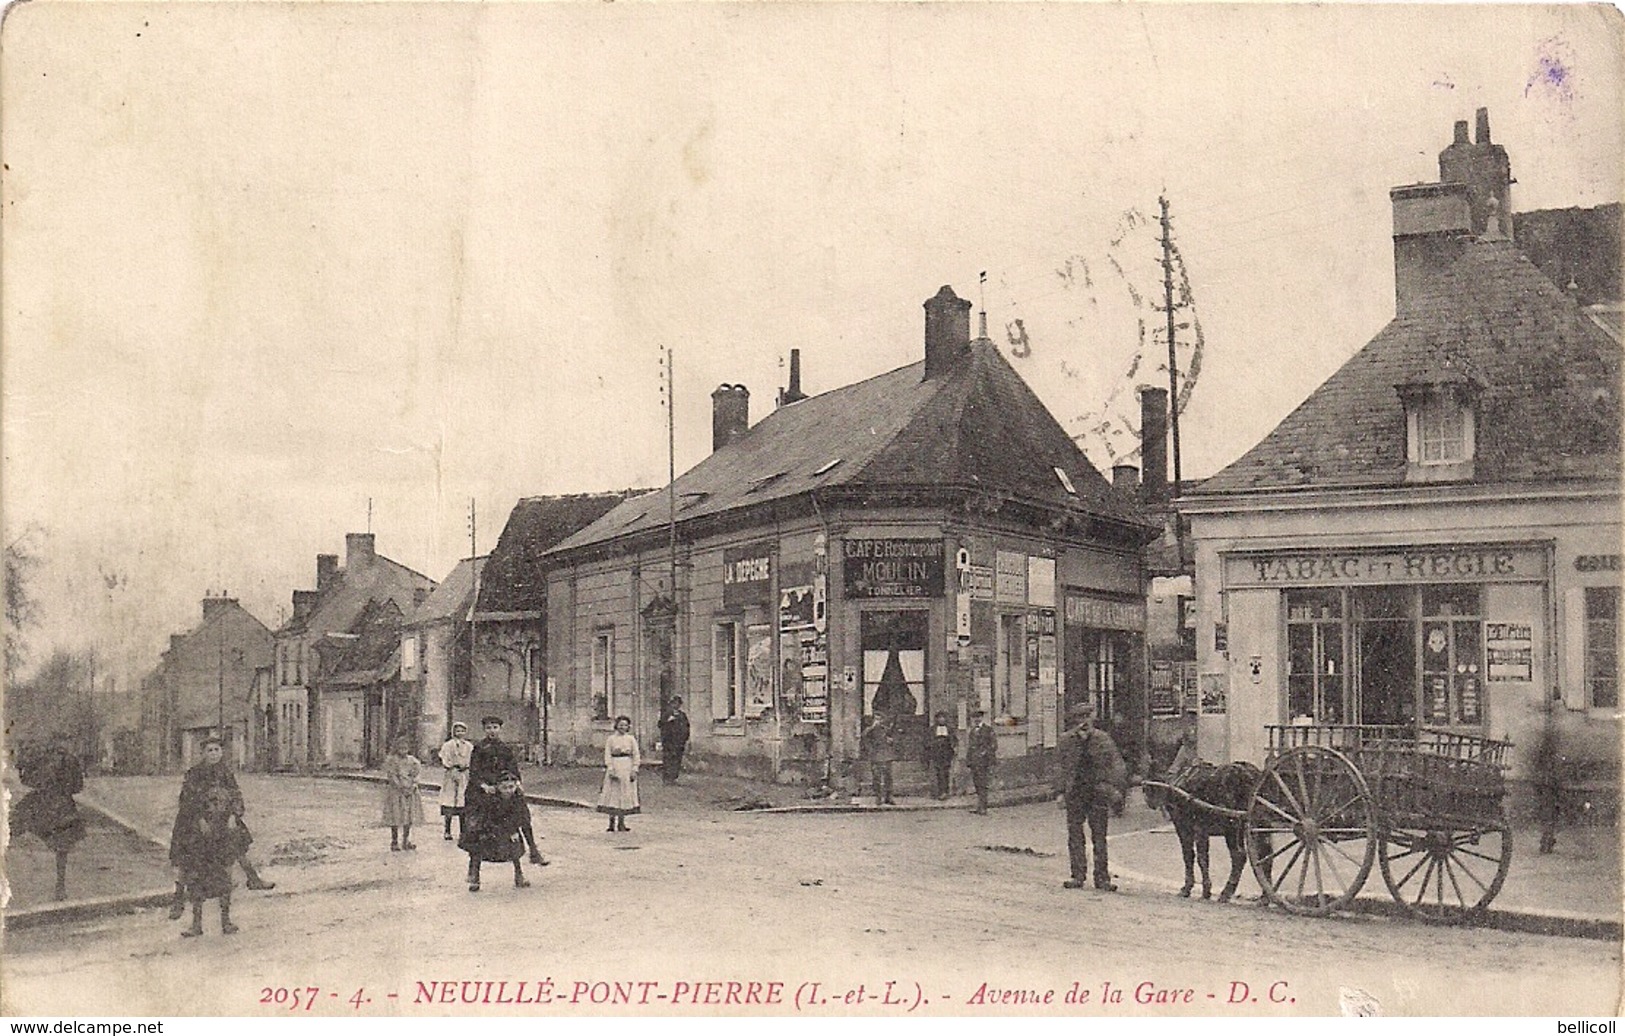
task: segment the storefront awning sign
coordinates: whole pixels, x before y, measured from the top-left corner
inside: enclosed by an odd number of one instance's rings
[[[758,544],[750,546],[724,549],[723,604],[730,607],[755,604],[766,604],[771,601],[772,549],[770,544]]]
[[[843,571],[845,594],[852,598],[941,598],[945,589],[945,569],[944,546],[942,539],[888,538],[856,538],[843,541]]]

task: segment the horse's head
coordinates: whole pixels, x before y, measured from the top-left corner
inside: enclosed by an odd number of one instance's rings
[[[1142,783],[1142,791],[1147,806],[1154,811],[1162,810],[1168,802],[1169,794],[1164,783],[1172,776],[1166,773],[1157,773],[1151,775],[1148,780]]]

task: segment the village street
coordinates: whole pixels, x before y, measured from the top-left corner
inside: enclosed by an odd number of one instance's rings
[[[273,892],[237,892],[234,915],[243,932],[222,938],[214,905],[206,907],[206,937],[186,940],[162,908],[10,932],[5,943],[4,1009],[13,1015],[254,1015],[307,1010],[322,1014],[627,1013],[796,1012],[796,992],[819,1014],[1204,1013],[1232,1009],[1240,1013],[1338,1013],[1340,988],[1361,989],[1390,1013],[1595,1014],[1614,1010],[1621,958],[1609,942],[1428,926],[1379,918],[1297,919],[1244,902],[1225,906],[1184,900],[1124,875],[1119,895],[1064,890],[1065,834],[1053,804],[1012,806],[979,817],[959,810],[823,815],[733,812],[648,782],[649,813],[631,818],[631,833],[611,836],[591,811],[533,807],[550,867],[527,867],[535,887],[517,891],[505,866],[487,864],[483,891],[472,895],[462,882],[466,858],[431,825],[414,831],[417,851],[390,853],[386,833],[372,826],[378,790],[357,782],[243,775],[256,841],[252,854],[278,886]],[[96,780],[91,792],[145,827],[161,827],[173,779]],[[1153,838],[1176,855],[1174,839],[1143,806],[1118,823],[1115,845]],[[988,990],[1055,990],[1051,1006],[975,1003],[984,982]],[[1075,982],[1090,995],[1084,1005],[1063,1002]],[[631,1003],[593,1004],[616,990]],[[1123,1001],[1100,1003],[1107,982]]]

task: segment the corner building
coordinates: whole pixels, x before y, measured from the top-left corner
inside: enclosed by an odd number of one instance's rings
[[[1393,320],[1253,449],[1181,500],[1195,537],[1202,751],[1210,757],[1261,761],[1267,725],[1297,722],[1406,725],[1512,740],[1512,777],[1524,779],[1544,727],[1560,724],[1568,757],[1589,760],[1616,800],[1619,764],[1620,344],[1615,331],[1529,261],[1508,232],[1510,165],[1482,110],[1472,143],[1464,121],[1440,158],[1441,182],[1392,189],[1397,311]]]
[[[922,755],[931,716],[945,711],[962,737],[973,708],[989,709],[998,732],[1001,780],[1011,784],[1043,779],[1069,701],[1090,695],[1109,713],[1143,714],[1145,597],[1138,548],[1157,534],[1094,468],[986,336],[971,340],[968,303],[945,287],[925,304],[924,359],[912,365],[813,397],[801,394],[799,353],[792,353],[790,384],[771,415],[751,427],[748,389],[725,384],[713,392],[713,454],[664,489],[626,501],[548,553],[548,670],[556,695],[558,757],[596,761],[615,715],[629,715],[645,752],[653,755],[662,705],[673,694],[682,694],[694,728],[689,758],[701,768],[855,791],[861,780],[859,734],[869,717],[890,712],[901,724],[899,787],[925,784]]]

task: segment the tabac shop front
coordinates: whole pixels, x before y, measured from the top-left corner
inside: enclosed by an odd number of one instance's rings
[[[1205,677],[1204,711],[1208,722],[1224,709],[1230,758],[1258,760],[1264,756],[1264,725],[1291,722],[1420,726],[1503,738],[1520,731],[1538,688],[1548,686],[1554,550],[1550,541],[1457,545],[1228,552],[1220,555],[1224,621],[1213,633],[1229,656],[1228,703],[1215,673]]]

